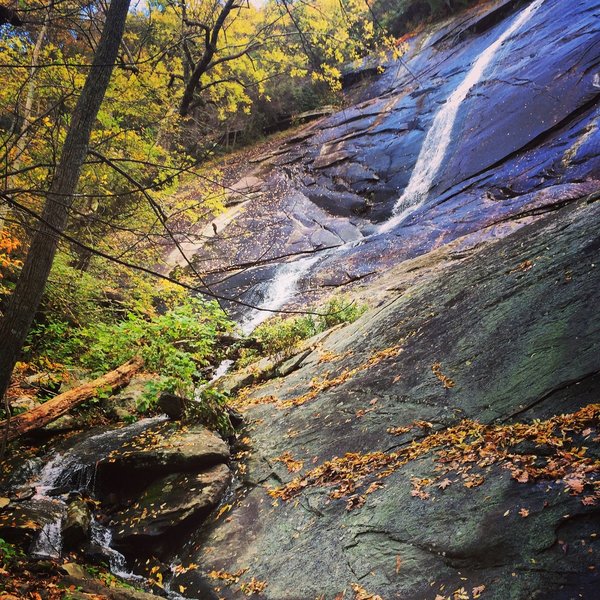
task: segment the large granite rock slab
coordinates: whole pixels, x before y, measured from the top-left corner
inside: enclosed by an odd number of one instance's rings
[[[180,526],[190,519],[196,519],[207,515],[209,511],[217,505],[230,482],[231,476],[229,468],[222,463],[202,472],[185,474],[172,474],[154,481],[129,508],[112,515],[112,523],[115,528],[114,539],[121,545],[131,544],[144,539],[160,536]]]
[[[98,464],[99,477],[106,479],[117,473],[144,474],[168,473],[201,469],[225,462],[229,459],[229,448],[226,442],[215,433],[200,425],[188,425],[176,423],[164,423],[159,426],[146,431],[124,445]]]
[[[398,451],[420,441],[431,431],[444,432],[468,419],[491,425],[548,419],[596,403],[600,377],[600,316],[594,305],[598,290],[600,202],[579,201],[560,208],[498,240],[494,239],[429,264],[426,280],[415,269],[411,275],[398,267],[400,291],[388,291],[388,302],[331,335],[288,376],[263,383],[245,399],[252,449],[245,461],[245,485],[231,511],[189,541],[203,545],[181,557],[182,562],[202,565],[201,571],[243,572],[239,582],[221,588],[222,598],[241,598],[240,586],[254,578],[267,584],[261,596],[274,600],[350,596],[354,585],[383,598],[467,598],[513,599],[594,597],[598,588],[598,502],[572,491],[561,477],[522,481],[498,463],[482,467],[478,478],[456,469],[423,495],[419,483],[441,473],[432,453],[424,453],[380,478],[367,479],[362,487],[332,497],[332,486],[305,484],[290,501],[274,500],[267,492],[337,457]],[[576,439],[592,461],[598,459],[598,429],[593,425]],[[510,451],[544,462],[557,449],[525,444]],[[175,581],[193,591],[196,573],[182,573]],[[395,435],[387,430],[422,422]]]

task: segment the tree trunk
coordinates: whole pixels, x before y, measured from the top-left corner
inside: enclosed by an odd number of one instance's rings
[[[186,80],[184,92],[180,103],[179,112],[180,116],[187,116],[194,97],[194,93],[199,84],[202,77],[210,70],[211,66],[212,60],[217,50],[217,45],[220,33],[228,16],[235,6],[235,0],[226,0],[212,29],[213,30],[205,29],[205,44],[202,56],[193,68],[188,80]]]
[[[143,364],[142,359],[134,358],[116,369],[99,378],[74,389],[58,395],[42,404],[26,412],[11,418],[8,425],[7,442],[27,432],[40,428],[53,421],[81,403],[92,398],[101,390],[108,388],[112,390],[122,387],[128,383],[136,372],[140,370]],[[7,426],[7,421],[0,421],[0,430],[4,431]]]
[[[0,338],[2,345],[0,356],[0,397],[4,394],[8,386],[12,372],[39,305],[58,245],[59,235],[65,229],[83,164],[87,153],[90,135],[113,71],[123,33],[130,0],[112,0],[106,15],[106,21],[94,60],[74,111],[58,165],[56,169],[44,207],[39,228],[34,236],[20,276],[3,318],[0,322]]]

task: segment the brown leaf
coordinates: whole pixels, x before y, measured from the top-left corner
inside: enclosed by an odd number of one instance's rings
[[[521,471],[515,476],[514,477],[518,482],[523,483],[527,483],[529,479],[529,475],[527,471]]]
[[[483,591],[485,591],[486,587],[486,586],[482,584],[482,585],[474,587],[472,590],[472,594],[474,600],[480,597]]]
[[[528,517],[530,512],[529,510],[525,508],[521,508],[519,511],[519,515],[523,518],[524,518]]]
[[[402,559],[401,558],[398,554],[396,557],[396,563],[395,570],[396,574],[399,574],[401,567],[402,563]]]
[[[563,479],[564,482],[574,494],[578,494],[582,492],[584,488],[584,481],[579,477],[575,475],[568,476]]]

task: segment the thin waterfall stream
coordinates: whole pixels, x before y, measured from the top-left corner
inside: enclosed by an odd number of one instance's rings
[[[430,128],[427,133],[407,186],[394,205],[392,216],[378,227],[372,234],[358,241],[352,241],[331,249],[279,265],[273,277],[263,285],[261,306],[269,310],[253,309],[240,320],[240,330],[244,335],[248,335],[275,312],[286,305],[299,290],[299,281],[308,274],[313,266],[331,256],[341,254],[348,249],[364,242],[369,237],[387,233],[395,228],[407,217],[424,203],[445,158],[460,107],[473,87],[478,84],[504,43],[524,25],[542,5],[545,0],[536,0],[520,13],[495,41],[491,43],[472,65],[466,76],[437,113]],[[233,364],[230,360],[225,360],[218,367],[213,377],[213,381],[226,374]]]
[[[520,13],[503,33],[479,55],[464,79],[450,96],[436,115],[430,128],[427,133],[408,184],[404,191],[395,204],[392,217],[379,227],[378,232],[383,233],[388,232],[397,226],[427,200],[428,194],[440,169],[450,143],[456,119],[461,105],[473,87],[477,85],[505,42],[525,24],[543,4],[544,0],[536,0]]]
[[[60,558],[62,551],[62,526],[66,515],[68,495],[74,492],[92,495],[94,491],[96,468],[97,463],[126,442],[147,429],[165,420],[165,416],[161,416],[141,420],[131,425],[94,434],[77,443],[67,450],[55,452],[30,484],[35,490],[35,494],[28,502],[51,513],[54,517],[42,527],[31,548],[31,554],[39,558]],[[117,575],[129,578],[135,577],[127,571],[125,557],[111,547],[112,537],[110,530],[106,527],[92,519],[92,541],[105,550],[109,559],[111,570]]]
[[[474,62],[466,76],[448,98],[436,115],[430,128],[427,133],[407,186],[394,205],[392,216],[378,227],[371,235],[374,236],[391,231],[424,203],[445,158],[460,107],[473,87],[478,84],[505,42],[527,23],[542,5],[545,0],[536,0],[520,12],[498,38],[487,47]],[[298,282],[308,274],[313,265],[331,255],[343,253],[346,249],[364,241],[348,242],[328,251],[282,264],[268,283],[262,304],[272,311],[283,307],[298,291]],[[240,322],[241,332],[247,335],[270,316],[270,312],[254,309]]]

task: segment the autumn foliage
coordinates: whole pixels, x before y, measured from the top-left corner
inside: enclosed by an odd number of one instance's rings
[[[16,270],[21,267],[22,262],[14,257],[15,252],[19,247],[21,245],[19,240],[14,237],[6,230],[0,230],[0,294],[5,293],[8,291],[2,281],[6,275]]]
[[[399,450],[391,452],[349,453],[327,461],[285,485],[271,489],[268,493],[274,498],[286,501],[295,497],[306,487],[324,487],[329,489],[329,497],[333,499],[346,498],[348,509],[363,506],[366,496],[380,488],[383,480],[411,461],[431,453],[435,455],[437,466],[436,473],[424,479],[413,478],[411,496],[425,500],[430,499],[432,489],[442,490],[457,481],[468,488],[476,488],[485,481],[484,469],[496,465],[508,470],[515,481],[524,483],[542,480],[560,482],[572,495],[582,495],[582,504],[594,504],[600,497],[595,479],[600,470],[600,461],[588,455],[583,442],[591,437],[598,438],[597,424],[600,413],[600,404],[590,404],[573,413],[554,416],[548,420],[501,425],[485,424],[472,420],[464,420],[454,426],[435,431]],[[540,454],[519,452],[517,446],[523,442],[532,442]],[[406,434],[406,427],[389,429],[391,435]],[[415,428],[423,429],[423,422],[414,423]]]

